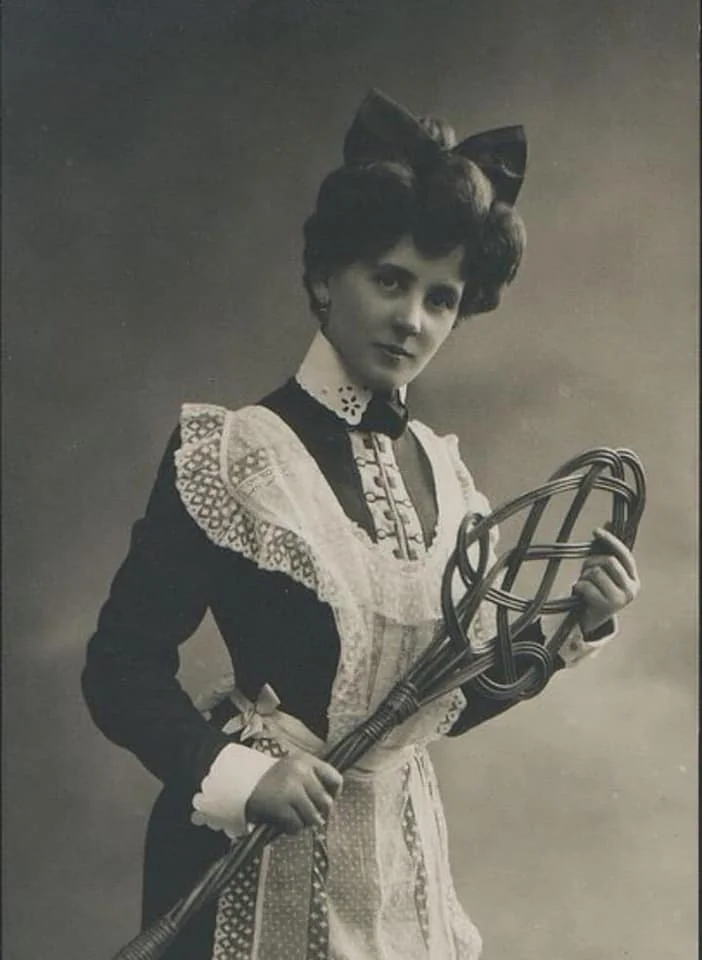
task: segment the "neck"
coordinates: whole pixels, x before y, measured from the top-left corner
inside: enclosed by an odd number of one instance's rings
[[[398,399],[403,404],[406,394],[406,386],[396,391],[374,391],[358,382],[345,363],[341,356],[321,331],[316,334],[304,359],[297,372],[296,379],[299,385],[316,400],[352,426],[358,425],[374,395],[386,400]]]

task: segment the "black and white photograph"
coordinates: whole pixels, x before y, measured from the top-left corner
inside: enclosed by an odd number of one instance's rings
[[[2,956],[17,960],[693,960],[698,948],[698,468],[699,242],[698,7],[692,3],[427,0],[10,0],[3,8],[3,839]]]

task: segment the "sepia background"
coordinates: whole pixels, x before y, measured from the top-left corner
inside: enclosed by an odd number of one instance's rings
[[[453,866],[460,897],[485,936],[485,960],[688,960],[696,955],[697,233],[697,8],[692,2],[515,0],[212,0],[12,1],[5,4],[4,310],[4,956],[12,960],[108,958],[137,929],[141,850],[146,818],[158,785],[127,753],[109,744],[92,726],[78,691],[85,644],[150,488],[157,463],[184,399],[239,405],[257,399],[293,371],[314,331],[300,283],[301,226],[322,175],[339,163],[341,138],[362,95],[374,84],[416,111],[446,116],[461,134],[522,122],[529,136],[530,164],[519,207],[530,233],[527,261],[499,311],[464,324],[411,393],[413,413],[442,431],[454,430],[480,487],[497,503],[538,484],[565,459],[593,445],[630,446],[648,469],[649,502],[636,549],[644,591],[621,621],[619,636],[601,657],[554,681],[544,695],[435,752],[449,823]],[[182,680],[193,693],[225,665],[210,623],[185,649]]]

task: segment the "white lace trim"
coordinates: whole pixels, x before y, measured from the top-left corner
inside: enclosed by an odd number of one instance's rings
[[[322,333],[318,332],[315,336],[305,357],[296,375],[297,382],[311,397],[352,426],[358,425],[373,395],[370,389],[354,382],[345,368],[337,352]]]
[[[252,406],[234,412],[208,405],[185,405],[181,419],[182,445],[175,455],[177,488],[187,510],[213,543],[242,554],[263,569],[282,572],[316,592],[320,600],[335,606],[364,607],[403,624],[416,624],[440,616],[439,581],[465,506],[443,441],[418,422],[411,425],[426,450],[437,478],[439,518],[435,540],[417,561],[389,559],[382,545],[373,542],[364,529],[350,522],[317,465],[292,430],[282,420],[264,407]],[[477,494],[476,510],[484,503]]]
[[[357,383],[346,368],[342,357],[320,330],[315,336],[295,378],[304,391],[314,399],[350,425],[358,426],[374,393],[367,387]],[[404,402],[406,394],[406,385],[399,389],[399,397]]]
[[[487,502],[477,493],[465,466],[456,477],[456,438],[440,439],[421,423],[410,424],[432,464],[437,492],[439,518],[435,539],[425,554],[413,561],[393,559],[361,529],[349,520],[313,458],[292,430],[276,415],[262,406],[251,406],[234,412],[212,405],[184,405],[181,420],[182,447],[176,452],[176,485],[187,511],[214,544],[240,553],[265,570],[281,572],[310,589],[333,610],[342,648],[329,709],[330,741],[348,731],[374,707],[428,643],[441,619],[440,582],[458,525],[467,508],[484,513]],[[458,716],[465,702],[459,690],[433,705],[427,713],[408,721],[422,741],[423,729],[444,732]],[[484,632],[477,624],[474,641],[480,647]]]

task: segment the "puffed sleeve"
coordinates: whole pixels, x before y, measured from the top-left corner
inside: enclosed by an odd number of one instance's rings
[[[178,647],[194,633],[209,606],[214,547],[186,511],[176,490],[174,456],[180,444],[180,430],[175,430],[169,442],[143,517],[133,527],[129,550],[112,583],[110,594],[100,613],[96,632],[89,641],[82,683],[85,700],[96,724],[109,739],[133,752],[151,773],[163,781],[197,787],[228,739],[205,720],[175,678],[179,668]]]

